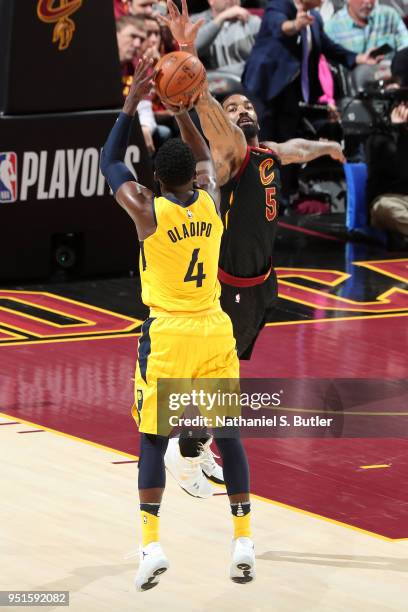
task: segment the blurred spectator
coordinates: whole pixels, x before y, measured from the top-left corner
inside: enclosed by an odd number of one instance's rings
[[[390,6],[395,9],[398,13],[404,20],[406,25],[407,25],[408,13],[408,0],[380,0],[380,4],[388,6]]]
[[[193,21],[203,18],[207,21],[199,30],[196,41],[197,53],[207,69],[211,70],[224,69],[240,77],[244,69],[245,62],[251,52],[255,39],[260,27],[261,21],[258,16],[250,14],[247,10],[240,6],[240,0],[208,0],[209,9],[201,13],[192,16]]]
[[[129,0],[129,14],[133,15],[146,16],[151,16],[153,12],[153,5],[155,4],[154,0]]]
[[[351,69],[358,63],[373,63],[377,61],[364,54],[358,55],[333,42],[324,32],[322,19],[318,11],[309,9],[320,7],[321,0],[269,0],[259,33],[252,52],[247,62],[243,77],[243,83],[246,88],[258,101],[258,107],[261,118],[261,139],[283,142],[297,136],[300,130],[302,113],[299,102],[316,103],[323,92],[319,79],[318,69],[320,56],[324,54],[328,60],[340,63]],[[284,196],[288,197],[291,192],[296,191],[298,169],[294,167],[284,168],[283,185]]]
[[[154,17],[150,16],[145,18],[144,19],[144,31],[146,38],[146,48],[144,54],[151,58],[155,63],[159,60],[162,54],[161,43],[161,29],[159,23]]]
[[[146,39],[143,49],[143,55],[151,58],[155,64],[166,51],[162,38],[162,33],[165,28],[161,28],[157,20],[153,16],[144,18],[144,32]],[[174,114],[162,104],[161,100],[157,94],[153,90],[150,97],[151,98],[155,121],[158,133],[163,142],[169,137],[178,133],[177,126],[174,119]],[[152,123],[150,119],[149,125]],[[170,52],[172,49],[168,49]]]
[[[319,59],[322,52],[329,61],[340,63],[351,69],[358,63],[373,63],[377,61],[370,58],[368,53],[358,55],[333,42],[324,32],[322,18],[316,10],[308,11],[313,7],[318,7],[322,0],[269,0],[259,34],[245,68],[243,82],[248,91],[258,99],[264,107],[261,122],[261,138],[265,140],[285,141],[296,135],[301,117],[299,102],[315,103],[323,93],[318,76]]]
[[[336,13],[341,9],[342,9],[344,5],[346,0],[323,0],[322,4],[319,10],[321,15],[324,22],[325,23]]]
[[[406,237],[405,247],[408,245],[408,175],[407,171],[408,159],[408,101],[396,103],[391,112],[391,128],[385,129],[372,134],[367,142],[368,177],[367,190],[367,198],[371,212],[371,222],[374,227],[394,231]],[[408,47],[395,55],[392,65],[392,74],[398,87],[408,87]]]
[[[347,5],[333,16],[325,25],[325,29],[328,36],[349,50],[358,53],[364,53],[370,49],[387,44],[395,51],[408,47],[408,31],[402,19],[394,8],[379,4],[374,0],[348,0]]]
[[[153,33],[154,26],[150,22],[155,20],[145,20],[141,17],[129,16],[123,16],[116,21],[117,38],[118,46],[119,58],[122,70],[123,93],[126,97],[130,86],[134,69],[134,61],[143,54],[148,54],[155,55],[160,44],[160,37]],[[158,126],[154,115],[152,101],[150,98],[141,101],[138,107],[139,118],[146,146],[150,155],[154,154],[156,149],[171,135],[171,130],[165,126]],[[150,29],[145,25],[150,23]]]
[[[127,77],[133,75],[134,70],[133,61],[141,52],[147,36],[144,32],[144,26],[142,21],[130,16],[121,16],[116,22],[117,42],[118,46],[119,60],[121,65],[123,78],[125,84],[127,81]]]
[[[129,10],[129,0],[114,0],[114,13],[115,19],[119,19],[122,16],[124,16],[128,14]]]

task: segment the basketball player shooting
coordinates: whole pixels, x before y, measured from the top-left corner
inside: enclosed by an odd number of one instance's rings
[[[341,162],[345,161],[341,146],[336,142],[327,141],[321,142],[296,138],[283,143],[270,142],[260,143],[258,138],[259,126],[254,106],[246,96],[235,94],[227,97],[221,106],[210,93],[207,86],[195,105],[203,132],[208,141],[215,166],[217,182],[221,189],[221,213],[224,229],[221,245],[218,276],[222,287],[221,298],[222,307],[232,320],[239,358],[245,360],[250,359],[256,340],[266,321],[268,310],[272,308],[277,295],[277,280],[273,265],[273,250],[277,227],[279,202],[281,189],[280,170],[281,164],[304,163],[327,154]],[[167,1],[169,17],[159,17],[162,24],[168,27],[182,51],[197,54],[194,45],[198,27],[189,18],[186,0],[182,0],[182,13],[171,0]],[[171,439],[165,458],[166,467],[185,490],[185,472],[180,456],[184,456],[185,469],[188,456],[200,456],[200,449],[188,447],[183,432],[179,440],[175,438]],[[209,452],[202,456],[202,471],[206,477],[220,483],[223,478],[222,468],[213,460],[209,461]],[[201,478],[188,488],[189,493],[198,497],[206,497],[206,492]]]
[[[162,378],[239,378],[239,362],[236,351],[231,322],[220,306],[220,286],[217,279],[219,251],[223,228],[219,213],[220,194],[215,178],[215,170],[208,147],[185,111],[177,117],[182,136],[191,146],[178,139],[169,140],[158,151],[155,161],[155,176],[160,185],[162,195],[158,197],[136,180],[123,161],[126,151],[133,119],[139,102],[151,87],[150,63],[143,58],[136,69],[133,82],[123,108],[103,148],[101,159],[101,169],[117,201],[134,221],[140,244],[140,269],[143,301],[150,309],[149,318],[142,324],[135,378],[135,402],[132,411],[141,435],[138,481],[142,536],[140,563],[135,581],[137,590],[145,591],[157,585],[160,575],[168,569],[169,563],[159,542],[159,511],[165,484],[164,458],[169,438],[158,434],[157,403],[157,379]],[[224,475],[232,513],[234,532],[230,577],[234,582],[243,583],[251,581],[255,576],[255,560],[250,528],[249,471],[245,453],[240,439],[219,437],[218,443],[224,466]],[[201,473],[200,457],[185,460],[191,471]],[[202,456],[211,442],[211,438],[202,445]],[[207,230],[189,232],[191,225]],[[196,175],[201,188],[194,186]]]

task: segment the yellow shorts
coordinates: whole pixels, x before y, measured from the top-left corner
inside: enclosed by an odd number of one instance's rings
[[[214,313],[197,316],[160,316],[146,319],[142,326],[142,334],[139,340],[138,355],[135,378],[135,402],[132,408],[132,414],[142,433],[157,434],[157,380],[161,378],[185,379],[218,378],[239,379],[239,361],[237,355],[231,320],[223,311],[217,309]]]

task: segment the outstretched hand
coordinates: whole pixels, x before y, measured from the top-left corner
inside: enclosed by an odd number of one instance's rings
[[[161,15],[158,18],[161,24],[168,27],[174,38],[179,44],[190,45],[194,44],[199,28],[205,23],[205,19],[201,18],[197,22],[193,23],[188,15],[187,0],[181,0],[182,6],[182,10],[181,14],[175,3],[171,0],[167,0],[167,3],[169,18]]]
[[[161,101],[164,107],[174,115],[175,117],[191,110],[195,105],[203,94],[200,93],[184,103],[185,104],[181,103],[177,105],[173,104],[169,101],[161,98]]]
[[[153,84],[151,68],[152,68],[153,60],[146,57],[142,57],[137,64],[130,89],[124,105],[124,112],[128,114],[134,114],[139,103],[149,92]]]
[[[391,115],[391,120],[393,124],[399,124],[408,123],[408,106],[404,103],[402,102],[392,110]]]
[[[328,141],[327,143],[329,147],[328,153],[332,159],[333,159],[342,163],[346,163],[346,159],[343,152],[341,145],[337,142],[333,141]]]

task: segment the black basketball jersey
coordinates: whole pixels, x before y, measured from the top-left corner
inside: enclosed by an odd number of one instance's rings
[[[248,147],[246,156],[237,175],[221,188],[221,211],[224,227],[224,232],[221,244],[219,266],[226,272],[237,277],[255,277],[267,272],[270,267],[277,226],[278,210],[278,204],[280,196],[280,164],[278,159],[271,150],[252,147]]]

